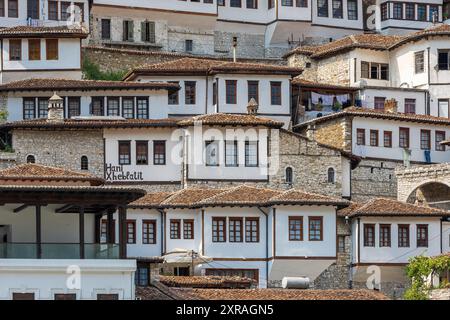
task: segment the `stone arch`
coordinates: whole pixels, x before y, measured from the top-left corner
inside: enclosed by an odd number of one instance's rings
[[[411,190],[406,201],[409,203],[427,206],[434,207],[442,209],[450,210],[450,181],[443,181],[429,180],[422,183]]]

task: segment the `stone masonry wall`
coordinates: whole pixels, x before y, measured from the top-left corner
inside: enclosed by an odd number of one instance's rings
[[[73,170],[80,171],[81,156],[87,156],[89,161],[89,172],[100,177],[104,177],[104,157],[103,136],[101,130],[77,131],[41,131],[37,134],[35,131],[19,130],[14,130],[13,135],[13,147],[16,153],[17,160],[17,164],[26,163],[26,159],[28,155],[35,155],[36,163],[51,166],[62,167]]]
[[[318,62],[317,71],[317,81],[320,83],[324,83],[344,85],[350,85],[350,77],[349,54],[347,53],[338,55],[322,60]]]
[[[299,54],[295,54],[290,56],[287,60],[290,67],[298,67],[303,69],[303,70],[302,74],[297,77],[303,79],[310,81],[315,82],[317,81],[317,63],[308,56]]]

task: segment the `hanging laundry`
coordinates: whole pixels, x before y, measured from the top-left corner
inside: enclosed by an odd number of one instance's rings
[[[410,160],[411,154],[411,150],[409,149],[404,148],[403,151],[403,163],[406,168],[409,168],[410,166]]]
[[[431,163],[431,151],[429,150],[424,150],[424,154],[426,163]]]

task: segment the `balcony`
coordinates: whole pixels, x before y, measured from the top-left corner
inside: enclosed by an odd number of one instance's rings
[[[0,259],[80,259],[120,259],[120,254],[119,245],[113,244],[83,244],[84,250],[83,255],[81,252],[81,245],[78,243],[44,243],[40,244],[32,243],[0,243]]]

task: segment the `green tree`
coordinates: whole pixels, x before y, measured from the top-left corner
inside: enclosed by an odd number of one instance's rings
[[[92,62],[86,58],[83,61],[82,71],[85,79],[92,80],[100,80],[117,81],[121,81],[126,72],[127,71],[107,71],[105,72],[100,70],[99,66]]]

